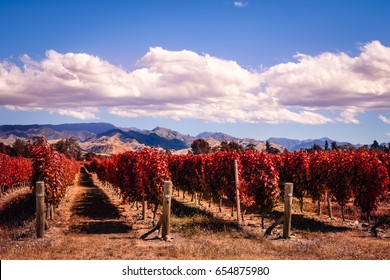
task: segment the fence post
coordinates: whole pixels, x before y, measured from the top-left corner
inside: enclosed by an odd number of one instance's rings
[[[43,181],[39,181],[37,182],[36,183],[36,230],[37,238],[41,238],[44,237],[45,223],[45,218],[44,214],[45,210],[44,203],[45,198],[44,195],[44,183]]]
[[[331,195],[329,195],[328,190],[325,194],[327,203],[328,214],[330,219],[332,219],[332,214],[331,199]]]
[[[147,206],[147,202],[145,198],[145,194],[143,192],[142,197],[142,220],[146,220],[146,214]]]
[[[292,207],[293,187],[293,183],[285,183],[284,203],[284,214],[283,233],[283,238],[287,239],[288,238],[290,237],[291,223]]]
[[[164,188],[163,209],[163,213],[162,232],[162,236],[163,240],[168,241],[170,240],[170,223],[171,203],[172,181],[165,181],[164,184]]]
[[[234,161],[234,166],[235,180],[236,194],[236,198],[237,220],[238,224],[240,222],[241,210],[240,205],[239,188],[239,182],[238,165],[236,158]]]

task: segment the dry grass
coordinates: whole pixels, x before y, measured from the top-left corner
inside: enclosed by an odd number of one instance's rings
[[[305,203],[305,212],[301,215],[297,210],[293,217],[292,238],[288,240],[280,239],[282,228],[278,225],[269,238],[263,238],[264,230],[260,228],[260,218],[258,214],[249,213],[244,224],[238,225],[231,216],[229,207],[223,207],[222,213],[216,212],[217,205],[212,206],[212,213],[208,207],[196,206],[189,201],[177,198],[173,199],[172,234],[174,239],[170,242],[165,242],[158,238],[158,233],[153,234],[146,240],[140,240],[140,236],[151,228],[151,209],[148,210],[148,221],[139,221],[140,210],[132,210],[130,206],[124,203],[110,190],[101,186],[94,177],[95,186],[87,177],[80,177],[80,184],[71,187],[69,195],[56,211],[55,221],[51,221],[51,226],[43,239],[34,238],[34,217],[26,217],[17,223],[2,223],[0,229],[0,259],[7,259],[136,259],[302,259],[351,259],[355,260],[390,259],[390,235],[388,229],[382,229],[379,239],[371,237],[368,229],[354,219],[343,223],[338,217],[330,221],[326,215],[319,216],[315,214],[316,205],[309,202]],[[24,201],[22,193],[20,196],[14,195],[8,199],[2,199],[0,208],[6,212],[10,205],[18,205],[16,201]],[[280,214],[281,208],[266,216],[266,227]],[[95,203],[99,209],[100,216],[91,208]]]

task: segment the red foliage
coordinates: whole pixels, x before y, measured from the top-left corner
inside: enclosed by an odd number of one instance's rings
[[[211,188],[211,193],[216,194],[220,196],[226,196],[230,201],[235,202],[236,200],[236,187],[234,171],[234,161],[239,159],[239,155],[235,152],[217,152],[211,156],[211,160],[209,163],[208,168],[210,169],[208,174],[210,177],[206,179],[208,181]],[[242,193],[240,190],[240,194]]]
[[[329,185],[330,152],[312,151],[309,155],[308,181],[307,189],[310,196],[312,197],[313,201],[317,201],[321,199],[322,196],[326,191]]]
[[[294,196],[301,199],[304,195],[304,191],[307,190],[308,183],[309,163],[309,159],[305,150],[301,150],[293,153],[291,152],[286,152],[280,155],[280,159],[278,163],[278,169],[281,182],[290,182],[294,184]]]
[[[31,183],[34,190],[36,181],[44,181],[45,185],[45,198],[46,202],[57,206],[64,196],[66,191],[66,188],[74,182],[75,177],[78,172],[79,166],[75,160],[69,160],[62,154],[58,152],[50,145],[49,145],[44,137],[39,137],[30,147],[32,157],[33,173]]]
[[[32,164],[31,159],[24,158],[20,157],[11,157],[7,155],[0,153],[0,187],[5,191],[17,184],[21,182],[26,182],[30,184],[32,173]]]
[[[195,155],[176,155],[168,157],[168,163],[169,169],[174,186],[180,189],[185,190],[192,194],[196,192],[208,192],[207,183],[205,175],[205,167],[208,156],[204,154],[199,154]]]
[[[141,200],[143,197],[150,202],[155,203],[162,201],[163,189],[164,181],[170,180],[168,168],[167,157],[160,151],[153,149],[146,148],[142,150],[134,152],[126,152],[104,160],[93,159],[88,168],[91,171],[95,171],[101,181],[107,182],[120,189],[125,199],[131,202]]]
[[[294,186],[294,197],[301,198],[308,193],[314,200],[320,200],[325,191],[329,191],[341,206],[344,206],[353,198],[356,205],[360,207],[364,213],[369,213],[376,209],[381,199],[388,191],[389,181],[387,170],[390,165],[390,156],[366,151],[313,151],[308,156],[307,151],[289,152],[278,155],[272,155],[255,151],[246,151],[240,154],[233,152],[218,152],[214,154],[167,156],[155,150],[145,149],[141,151],[124,153],[105,160],[93,159],[89,165],[90,169],[96,171],[101,180],[107,181],[121,189],[126,198],[131,201],[139,200],[144,194],[149,201],[161,201],[163,181],[171,178],[175,187],[185,190],[190,193],[205,192],[215,197],[226,197],[232,201],[236,200],[236,185],[234,173],[234,161],[238,159],[240,201],[246,205],[256,205],[262,212],[271,210],[276,204],[280,196],[278,182],[292,182]]]
[[[340,206],[345,206],[349,200],[353,197],[353,183],[355,172],[352,153],[348,152],[340,151],[331,151],[330,156],[328,174],[328,182],[331,192],[335,197]]]
[[[248,206],[255,204],[263,214],[266,211],[270,211],[277,205],[280,194],[280,190],[278,185],[279,181],[279,175],[275,167],[273,160],[273,156],[267,153],[247,150],[240,155],[240,173],[243,196],[243,200],[242,202]]]
[[[389,179],[386,167],[378,157],[376,153],[365,151],[360,151],[353,155],[353,161],[355,165],[355,177],[353,181],[354,185],[354,196],[355,194],[354,204],[360,207],[363,213],[370,216],[371,211],[376,210],[381,199],[386,197],[388,191]]]

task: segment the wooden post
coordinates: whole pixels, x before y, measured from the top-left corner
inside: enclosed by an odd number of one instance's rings
[[[237,220],[238,224],[240,222],[241,210],[240,205],[239,188],[239,182],[238,165],[237,160],[234,160],[234,169],[236,193],[236,198]]]
[[[165,181],[164,184],[164,188],[163,209],[163,213],[162,232],[162,236],[163,240],[168,241],[170,240],[170,222],[171,204],[171,200],[172,182],[170,181]]]
[[[244,208],[242,212],[241,213],[242,222],[245,222],[245,218],[244,218],[247,208]]]
[[[46,203],[45,212],[45,219],[48,220],[49,219],[50,211],[50,204],[48,203]]]
[[[265,217],[265,211],[262,211],[261,214],[261,226],[263,230],[265,227],[264,223]]]
[[[54,205],[50,203],[47,203],[46,206],[46,220],[53,220],[54,218]]]
[[[152,221],[152,225],[155,226],[156,217],[158,209],[159,203],[155,203],[154,206],[153,217]]]
[[[321,215],[321,203],[320,198],[317,203],[318,203],[317,214],[317,215]]]
[[[328,193],[327,191],[325,194],[327,202],[328,212],[329,218],[332,219],[332,211],[331,202],[331,198],[329,194]]]
[[[203,192],[201,192],[198,197],[198,205],[202,205],[202,201],[201,203],[203,196]]]
[[[45,210],[44,199],[45,201],[44,192],[44,183],[43,181],[39,181],[37,182],[36,183],[36,232],[37,238],[42,238],[44,237],[45,223]]]
[[[290,236],[291,225],[292,207],[293,187],[293,183],[285,183],[285,187],[284,204],[284,214],[283,233],[283,238],[288,239]]]
[[[299,199],[300,207],[300,212],[303,213],[303,211],[304,201],[303,196]]]
[[[143,194],[142,197],[142,220],[146,220],[146,214],[147,206],[147,202],[145,198],[145,194]]]

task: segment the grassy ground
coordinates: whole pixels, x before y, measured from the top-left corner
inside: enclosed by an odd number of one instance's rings
[[[172,202],[172,227],[171,234],[173,238],[170,242],[164,242],[158,236],[158,232],[153,233],[145,241],[138,238],[151,229],[152,210],[148,209],[148,217],[146,221],[141,221],[141,209],[133,210],[130,205],[124,204],[114,192],[104,187],[90,174],[82,172],[77,184],[70,188],[68,196],[55,211],[55,220],[50,222],[50,227],[43,239],[35,239],[34,214],[31,205],[31,197],[28,190],[22,190],[3,196],[0,200],[0,259],[186,259],[361,259],[390,259],[390,238],[389,229],[384,228],[379,232],[380,238],[372,238],[366,224],[357,221],[353,211],[348,212],[346,223],[337,217],[331,220],[325,215],[315,215],[315,205],[307,200],[303,215],[295,208],[292,225],[292,237],[288,240],[281,239],[282,227],[278,225],[267,239],[263,237],[265,230],[261,229],[259,215],[254,213],[246,215],[245,222],[238,226],[231,215],[231,208],[225,205],[220,213],[216,204],[209,208],[207,202],[203,202],[204,206],[199,206],[190,201],[190,196],[185,199],[175,196]],[[279,206],[274,212],[266,216],[266,228],[282,213]]]

